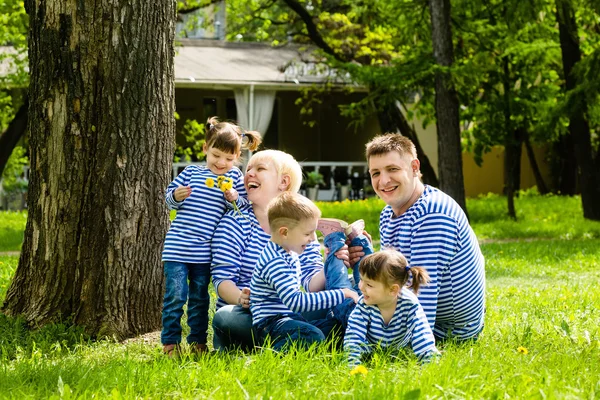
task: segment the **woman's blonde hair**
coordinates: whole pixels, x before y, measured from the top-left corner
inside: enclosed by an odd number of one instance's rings
[[[287,175],[290,179],[290,183],[287,190],[293,192],[298,192],[302,182],[302,169],[298,162],[290,154],[277,150],[263,150],[253,154],[250,160],[254,163],[272,163],[276,170],[279,177]]]

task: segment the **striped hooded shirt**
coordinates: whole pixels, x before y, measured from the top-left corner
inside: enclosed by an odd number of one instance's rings
[[[462,209],[451,197],[431,186],[425,185],[424,192],[416,202],[402,215],[395,217],[391,207],[386,205],[380,216],[380,235],[382,248],[394,248],[403,254],[411,266],[425,267],[432,281],[421,289],[418,298],[436,337],[446,338],[449,334],[460,339],[476,337],[483,327],[485,303],[485,281],[484,260],[476,237]]]

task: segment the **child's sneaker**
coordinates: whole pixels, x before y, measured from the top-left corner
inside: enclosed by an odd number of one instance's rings
[[[168,344],[163,346],[163,354],[164,354],[170,358],[174,358],[179,356],[181,350],[179,345],[175,344]]]
[[[359,235],[363,233],[365,226],[365,224],[364,220],[360,219],[351,224],[346,230],[346,234],[348,238],[348,239],[352,240]]]
[[[346,232],[349,227],[348,223],[342,220],[330,218],[322,218],[318,220],[317,229],[325,236],[335,232],[342,232],[346,235]]]

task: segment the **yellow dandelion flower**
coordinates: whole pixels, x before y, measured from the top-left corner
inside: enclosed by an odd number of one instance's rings
[[[519,346],[517,349],[518,352],[526,355],[528,354],[528,349],[522,346]]]
[[[358,365],[350,371],[350,374],[351,376],[359,374],[366,376],[368,372],[367,368],[362,365]]]
[[[211,178],[207,178],[205,182],[206,186],[210,188],[213,188],[215,184],[214,180]]]
[[[219,184],[225,180],[225,176],[222,175],[217,177],[217,181]]]

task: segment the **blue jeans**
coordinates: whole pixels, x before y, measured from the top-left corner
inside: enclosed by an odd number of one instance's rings
[[[236,348],[240,348],[245,351],[251,350],[254,345],[254,338],[252,326],[252,318],[250,309],[242,307],[238,305],[228,305],[218,309],[214,316],[212,324],[214,333],[213,340],[213,346],[215,350],[232,350]]]
[[[163,263],[166,282],[166,289],[163,304],[161,341],[163,345],[181,343],[181,319],[183,312],[183,308],[186,302],[188,303],[187,316],[187,323],[191,330],[186,342],[190,343],[205,344],[207,339],[208,319],[208,311],[210,303],[208,288],[210,281],[210,263],[186,263],[167,261]]]

